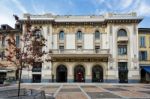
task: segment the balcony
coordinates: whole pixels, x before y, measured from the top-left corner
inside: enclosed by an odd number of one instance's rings
[[[32,71],[33,72],[41,72],[41,68],[34,68],[33,66]]]
[[[80,39],[75,41],[77,42],[75,43],[79,44],[79,45],[83,43],[83,42],[82,38],[80,41]]]
[[[142,64],[149,65],[150,64],[150,60],[139,60],[139,63]]]
[[[128,72],[128,68],[118,68],[118,71],[121,72]]]
[[[123,59],[127,60],[128,58],[127,54],[125,55],[118,55],[118,59],[121,59],[119,60]]]
[[[63,49],[65,50],[55,49],[57,50],[52,50],[52,53],[50,54],[53,58],[53,56],[66,57],[64,56],[69,57],[69,56],[78,57],[108,57],[110,55],[109,50],[110,49],[95,49],[97,50],[93,49],[79,49],[81,50],[73,49]]]
[[[128,37],[126,36],[119,36],[117,39],[118,42],[128,42]]]

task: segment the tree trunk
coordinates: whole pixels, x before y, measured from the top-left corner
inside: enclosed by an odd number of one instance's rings
[[[19,77],[18,88],[18,98],[20,95],[21,81],[22,71],[22,62],[21,65],[19,73]]]

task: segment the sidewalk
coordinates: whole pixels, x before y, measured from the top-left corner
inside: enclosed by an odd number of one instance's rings
[[[150,84],[119,84],[95,83],[41,83],[37,84],[25,83],[21,85],[23,87],[21,88],[33,89],[40,90],[44,90],[47,96],[53,96],[57,99],[109,99],[119,99],[123,98],[130,99],[150,99]],[[16,87],[18,86],[14,85],[12,86]],[[11,88],[10,86],[9,88]]]

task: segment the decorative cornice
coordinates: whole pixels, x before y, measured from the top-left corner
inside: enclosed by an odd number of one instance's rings
[[[146,32],[150,33],[150,28],[138,28],[139,33],[140,32],[142,32],[146,33]]]
[[[93,15],[89,16],[91,15],[86,16],[78,15],[72,16],[74,15],[54,15],[50,14],[38,15],[25,14],[23,19],[19,20],[24,23],[25,23],[27,19],[27,16],[30,16],[31,22],[31,23],[36,24],[47,24],[52,22],[55,23],[67,23],[65,24],[70,23],[106,23],[104,22],[109,23],[138,23],[144,19],[141,17],[139,17],[135,14],[137,13],[121,14],[108,13],[104,15]]]

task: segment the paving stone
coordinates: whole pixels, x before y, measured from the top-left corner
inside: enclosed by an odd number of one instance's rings
[[[91,98],[92,99],[103,98],[107,98],[105,99],[110,98],[121,98],[121,97],[111,93],[107,92],[87,92],[87,93]]]
[[[61,86],[54,86],[50,85],[52,86],[45,86],[42,88],[59,88]]]
[[[61,92],[57,94],[56,99],[87,99],[87,98],[84,94],[80,92],[75,92],[67,94],[69,93],[67,93]]]
[[[150,91],[138,91],[140,92],[148,94],[150,94]]]
[[[128,90],[120,88],[105,88],[106,90],[113,91],[128,91]]]
[[[98,88],[95,86],[90,86],[84,85],[86,86],[80,86],[83,88]]]
[[[142,88],[150,89],[150,86],[145,86]]]
[[[74,85],[64,85],[63,88],[78,88],[78,86]]]
[[[63,88],[59,91],[62,92],[80,92],[82,91],[78,88]]]
[[[131,99],[150,99],[150,98],[128,98]]]
[[[105,92],[105,90],[101,88],[102,89],[98,88],[90,88],[86,87],[88,88],[81,88],[86,92]]]
[[[126,97],[128,99],[133,98],[137,98],[141,99],[146,98],[150,98],[150,95],[145,93],[133,91],[119,91],[114,93],[120,96]]]
[[[114,85],[114,87],[132,87],[134,86],[124,85]]]

